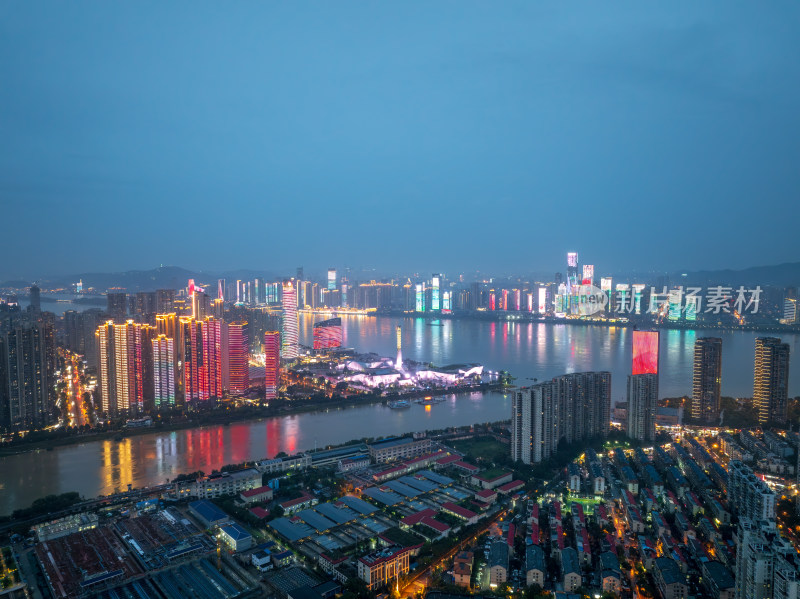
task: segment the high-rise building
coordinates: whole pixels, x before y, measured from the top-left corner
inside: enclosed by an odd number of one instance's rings
[[[577,287],[580,283],[578,272],[578,254],[575,252],[571,252],[567,254],[567,292],[571,293],[573,289]]]
[[[583,275],[582,279],[581,284],[586,285],[593,285],[594,277],[594,265],[583,265]]]
[[[264,279],[260,277],[256,277],[254,281],[254,294],[255,304],[260,306],[266,304],[266,285]]]
[[[632,336],[632,375],[647,374],[658,374],[659,362],[659,345],[660,337],[658,331],[644,331],[634,330]]]
[[[173,340],[174,356],[174,379],[176,402],[177,405],[181,405],[185,402],[184,385],[184,348],[183,337],[184,329],[181,324],[181,319],[186,317],[182,317],[173,311],[172,313],[160,314],[156,315],[155,330],[156,335],[163,335]]]
[[[54,389],[55,380],[53,367],[48,357],[54,350],[52,337],[47,332],[44,324],[35,320],[19,319],[0,330],[0,429],[8,431],[42,428],[54,422],[56,397]]]
[[[152,342],[155,331],[154,327],[129,320],[120,324],[109,321],[98,328],[96,333],[99,350],[99,383],[102,411],[110,416],[133,415],[153,407],[154,392]]]
[[[658,401],[659,339],[659,331],[642,331],[634,330],[632,337],[632,374],[628,377],[627,388],[627,435],[633,439],[652,442],[655,438],[655,425]]]
[[[757,520],[744,517],[739,520],[736,537],[737,541],[735,571],[735,599],[796,599],[800,590],[800,559],[791,541],[782,535],[774,519]]]
[[[280,382],[281,352],[281,335],[279,331],[266,331],[264,335],[265,377],[265,400],[276,399]]]
[[[197,320],[201,320],[211,315],[211,301],[209,296],[205,292],[196,289],[191,296],[192,308],[192,316]]]
[[[335,268],[329,268],[327,275],[327,287],[328,291],[333,291],[337,289],[337,273]]]
[[[324,350],[341,347],[342,343],[342,321],[340,317],[336,317],[315,323],[313,327],[313,348],[316,350]]]
[[[658,401],[658,375],[649,373],[628,376],[627,387],[627,433],[630,438],[645,441],[653,441],[655,437],[655,425]]]
[[[548,381],[515,391],[512,397],[511,442],[512,459],[526,463],[537,463],[547,459],[554,454],[561,440],[572,443],[608,435],[610,416],[611,375],[608,371],[565,374]]]
[[[756,338],[753,400],[758,413],[758,420],[760,424],[770,422],[776,424],[782,424],[786,422],[788,415],[788,386],[790,349],[788,344],[782,343],[779,338],[768,337]]]
[[[80,312],[69,310],[64,313],[65,346],[71,351],[83,355],[87,363],[93,367],[97,367],[97,352],[95,332],[97,328],[104,320],[102,310],[96,308]]]
[[[137,322],[153,324],[157,313],[157,292],[137,292],[131,299],[131,314]]]
[[[282,327],[282,336],[281,334],[282,346],[281,357],[285,360],[292,360],[298,358],[298,341],[299,331],[296,290],[292,281],[287,281],[283,283],[282,296],[282,306],[283,310]]]
[[[693,377],[692,418],[705,423],[713,423],[718,419],[720,410],[722,349],[722,340],[718,338],[700,338],[695,341],[694,354]]]
[[[670,290],[668,297],[668,319],[671,321],[676,321],[680,320],[683,314],[682,310],[683,298],[683,289],[681,287]]]
[[[227,339],[227,362],[225,366],[228,372],[226,378],[228,382],[227,390],[234,394],[243,394],[249,389],[249,354],[248,323],[239,321],[227,324]]]
[[[180,320],[181,332],[179,336],[183,346],[183,385],[184,397],[187,402],[194,401],[204,401],[222,397],[222,343],[221,322],[212,317],[208,317],[200,321],[183,316]]]
[[[40,288],[35,284],[30,287],[30,309],[36,313],[41,312],[41,305]]]
[[[754,520],[769,519],[774,520],[776,515],[776,494],[766,483],[755,475],[750,467],[737,460],[731,460],[728,465],[728,474],[727,495],[730,509],[741,518],[749,518]]]
[[[174,289],[160,289],[156,291],[156,314],[166,314],[174,311],[174,304],[176,297],[176,293]]]
[[[425,287],[424,283],[415,283],[415,312],[425,312]]]
[[[116,323],[124,323],[127,318],[128,307],[127,304],[127,293],[107,292],[107,312],[109,317]]]
[[[176,368],[174,339],[170,338],[165,335],[158,335],[152,340],[153,350],[154,407],[158,410],[175,408],[176,404]]]
[[[431,296],[430,307],[431,311],[439,311],[441,308],[441,274],[433,274],[431,280],[431,286],[430,290]]]
[[[217,298],[224,301],[226,298],[226,279],[218,279],[217,284]]]

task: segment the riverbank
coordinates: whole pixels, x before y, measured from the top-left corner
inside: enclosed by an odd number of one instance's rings
[[[371,312],[366,315],[376,317],[411,318],[429,320],[475,320],[484,322],[550,324],[581,326],[589,326],[642,329],[698,331],[749,332],[759,332],[781,334],[800,333],[800,325],[788,325],[761,323],[738,325],[729,325],[695,322],[666,322],[657,323],[645,318],[624,321],[607,319],[560,318],[547,316],[543,317],[526,312],[506,311],[487,311],[439,313],[421,313],[396,310],[388,310],[380,312]]]
[[[0,446],[0,457],[12,456],[25,453],[98,441],[130,438],[142,435],[203,428],[245,422],[256,422],[270,418],[320,412],[324,412],[331,409],[347,409],[376,404],[384,404],[401,399],[412,399],[429,396],[460,395],[493,391],[501,391],[506,387],[501,383],[486,383],[466,388],[421,390],[405,393],[391,394],[387,396],[363,395],[335,398],[320,402],[284,401],[278,405],[264,406],[247,406],[236,408],[231,408],[222,404],[216,409],[205,412],[188,412],[186,420],[166,423],[155,420],[153,426],[130,428],[120,428],[27,442],[23,440],[10,445]]]

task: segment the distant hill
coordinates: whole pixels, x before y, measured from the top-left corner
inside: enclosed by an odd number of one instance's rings
[[[157,289],[168,288],[177,289],[186,286],[189,279],[194,279],[199,284],[215,285],[218,278],[223,278],[235,281],[236,279],[251,280],[259,276],[267,279],[270,275],[261,272],[244,270],[233,271],[229,273],[215,273],[199,271],[194,271],[175,266],[167,266],[149,270],[136,270],[112,273],[80,273],[64,276],[44,277],[36,281],[42,288],[67,288],[81,279],[85,289],[90,287],[102,291],[113,288],[123,289],[128,292],[145,291],[153,291]],[[3,288],[21,288],[30,286],[31,282],[21,281],[7,281],[0,284]]]
[[[800,262],[795,262],[776,265],[752,267],[740,270],[727,269],[723,270],[708,270],[687,272],[685,278],[678,273],[671,277],[672,282],[682,280],[690,284],[707,285],[711,284],[715,285],[722,284],[729,286],[745,285],[753,287],[758,285],[762,287],[773,286],[779,287],[800,286]]]

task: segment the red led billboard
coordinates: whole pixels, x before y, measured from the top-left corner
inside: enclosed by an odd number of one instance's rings
[[[659,331],[633,331],[633,348],[632,371],[632,375],[643,374],[658,374],[658,368],[659,336]]]

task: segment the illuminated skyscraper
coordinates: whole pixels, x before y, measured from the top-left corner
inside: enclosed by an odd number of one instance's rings
[[[584,285],[593,285],[594,277],[594,265],[583,265],[583,277],[581,283]]]
[[[243,395],[249,388],[249,343],[246,322],[235,322],[227,324],[227,359],[224,367],[227,371],[228,391],[233,394]]]
[[[211,303],[209,296],[205,292],[198,289],[195,289],[191,296],[192,308],[192,315],[196,320],[201,320],[210,315]]]
[[[265,373],[265,399],[269,400],[277,398],[277,393],[280,382],[281,350],[281,334],[277,331],[266,331],[264,337]]]
[[[197,401],[206,401],[210,399],[222,397],[222,347],[221,322],[212,317],[208,317],[201,321],[190,318],[184,317],[180,319],[181,339],[183,346],[183,367],[184,393],[186,402]]]
[[[296,290],[292,281],[284,281],[282,292],[282,306],[283,310],[282,329],[282,346],[281,357],[285,360],[292,360],[298,358],[298,340],[299,332]]]
[[[337,274],[335,268],[329,268],[327,275],[327,288],[329,291],[333,291],[337,289]]]
[[[159,335],[152,340],[153,351],[154,405],[155,409],[165,409],[174,408],[176,404],[176,378],[174,344],[174,339],[170,338],[165,335]]]
[[[756,339],[756,344],[754,374],[754,404],[758,412],[758,422],[762,424],[767,423],[782,424],[786,422],[788,414],[788,386],[790,347],[779,338],[764,337]]]
[[[580,282],[578,272],[578,254],[575,252],[571,252],[567,254],[567,289],[568,295]]]
[[[612,277],[602,277],[601,280],[601,290],[606,297],[606,304],[605,311],[609,312],[613,310],[612,285]]]
[[[679,287],[675,289],[670,290],[668,297],[669,304],[668,315],[668,319],[671,321],[676,321],[681,319],[682,315],[683,293],[683,289]]]
[[[692,418],[705,423],[715,423],[719,416],[721,388],[721,362],[722,342],[721,338],[700,338],[695,341],[694,352],[693,377]]]
[[[425,288],[424,283],[417,283],[415,286],[415,312],[425,312]]]
[[[226,292],[226,279],[218,279],[217,286],[217,299],[225,300]]]
[[[340,317],[329,319],[315,323],[313,327],[313,349],[318,350],[326,350],[341,347],[342,343],[342,321]]]
[[[431,280],[431,305],[430,307],[431,311],[438,311],[441,309],[440,300],[440,296],[441,274],[433,274]]]
[[[643,331],[633,330],[633,339],[632,374],[628,377],[627,392],[627,435],[633,439],[652,442],[655,438],[655,425],[658,403],[659,331]]]
[[[128,320],[120,325],[110,321],[99,327],[96,333],[99,347],[99,386],[101,397],[102,412],[113,416],[138,413],[152,406],[154,390],[153,371],[152,339],[155,333],[155,328]]]

